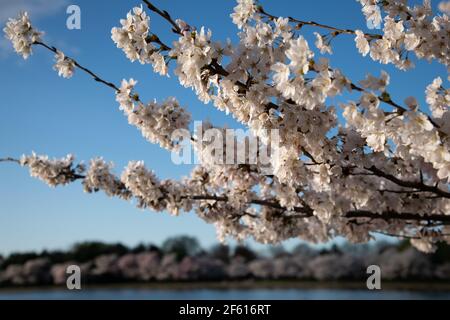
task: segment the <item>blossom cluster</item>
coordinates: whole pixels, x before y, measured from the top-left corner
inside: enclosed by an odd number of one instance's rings
[[[159,143],[161,147],[171,150],[176,148],[180,141],[175,141],[173,136],[176,131],[182,129],[187,131],[191,118],[190,114],[183,109],[175,98],[169,98],[160,104],[155,101],[145,104],[139,101],[137,96],[133,91],[136,81],[132,79],[128,80],[123,80],[120,90],[116,95],[116,99],[119,103],[120,107],[128,118],[130,124],[137,127],[145,138],[152,143]]]
[[[189,181],[179,182],[168,180],[160,181],[153,172],[146,169],[142,161],[131,161],[127,166],[119,178],[112,171],[114,166],[112,162],[108,163],[102,158],[95,158],[90,161],[87,168],[83,163],[76,165],[74,163],[74,155],[69,155],[60,159],[50,159],[46,156],[33,153],[30,155],[24,155],[20,160],[20,164],[29,168],[30,175],[39,179],[45,182],[52,187],[67,184],[76,180],[82,180],[82,184],[85,192],[89,193],[102,191],[107,195],[111,197],[117,197],[127,200],[135,199],[139,208],[149,208],[156,211],[161,211],[166,210],[174,214],[178,214],[182,210],[187,212],[192,209],[192,202],[189,197]]]
[[[234,12],[230,15],[232,19],[234,24],[235,24],[241,29],[254,14],[255,14],[256,10],[256,6],[253,1],[254,0],[240,0],[236,1],[238,2],[237,6],[234,8]]]
[[[411,68],[413,64],[407,53],[412,52],[420,59],[433,60],[437,60],[449,69],[450,67],[450,35],[449,37],[450,23],[449,17],[447,9],[448,4],[442,2],[440,6],[443,15],[433,16],[433,11],[431,5],[431,1],[424,1],[422,5],[409,6],[406,0],[393,0],[380,2],[375,0],[356,0],[361,2],[366,19],[376,27],[380,27],[384,21],[383,34],[380,38],[375,38],[369,35],[364,35],[361,31],[357,31],[356,41],[359,51],[364,55],[370,53],[372,59],[385,64],[392,63],[401,69],[406,69]],[[387,14],[383,19],[381,9]]]
[[[70,78],[72,77],[74,72],[75,66],[74,61],[69,58],[66,57],[63,52],[59,51],[55,54],[55,58],[56,62],[54,66],[54,68],[58,73],[58,75],[63,77],[66,78]]]
[[[393,142],[396,148],[394,152],[403,158],[416,156],[422,157],[424,161],[430,163],[437,171],[431,174],[437,181],[442,180],[446,182],[450,181],[450,151],[449,141],[445,137],[448,133],[438,130],[433,124],[426,114],[419,111],[416,99],[411,96],[404,101],[412,111],[403,111],[402,114],[386,114],[380,107],[380,99],[374,93],[364,93],[358,104],[351,102],[343,106],[344,112],[343,114],[347,121],[347,125],[351,126],[357,130],[366,141],[368,146],[372,148],[374,152],[384,152],[389,154],[389,141]],[[444,110],[442,101],[446,98],[436,93],[435,86],[439,87],[440,79],[436,79],[427,89],[427,100],[431,106],[434,116],[442,116]],[[386,87],[389,83],[389,76],[384,72],[382,77],[378,79],[370,75],[361,83],[365,88],[385,92]]]
[[[212,44],[210,39],[212,34],[210,30],[206,31],[204,27],[200,31],[184,32],[184,35],[180,37],[178,41],[174,42],[174,46],[169,55],[176,57],[177,66],[174,72],[178,77],[181,84],[186,87],[191,87],[195,90],[201,101],[207,104],[210,100],[209,92],[210,90],[210,83],[209,76],[211,72],[207,67],[214,60],[220,60],[220,53],[216,50],[212,48]],[[220,44],[218,43],[214,45],[220,50]]]
[[[25,59],[27,59],[32,53],[32,44],[40,40],[42,33],[32,27],[27,11],[20,14],[16,19],[10,18],[6,24],[6,26],[3,30],[6,38],[12,42],[15,51]]]
[[[111,171],[114,164],[105,162],[102,158],[95,158],[90,161],[89,167],[83,180],[84,191],[88,193],[97,192],[101,190],[109,196],[116,196],[120,197],[124,199],[129,199],[131,195],[129,191],[125,189],[122,183]]]
[[[381,24],[382,20],[381,11],[379,7],[378,2],[377,0],[356,0],[361,3],[362,7],[362,11],[368,23],[370,23],[370,26],[374,28],[379,28]]]
[[[426,88],[426,101],[430,107],[430,109],[434,118],[442,118],[448,111],[450,107],[450,89],[446,89],[442,87],[443,81],[439,76]]]
[[[156,211],[161,211],[166,210],[171,213],[177,215],[181,210],[188,211],[193,207],[188,196],[187,189],[180,183],[169,180],[160,181],[153,172],[147,169],[142,161],[131,161],[122,174],[121,179],[124,184],[137,200],[138,207],[143,208],[149,208]]]
[[[162,75],[166,75],[168,70],[164,57],[159,51],[151,42],[151,35],[149,31],[150,25],[150,18],[141,7],[136,7],[128,13],[126,18],[120,21],[122,28],[114,27],[111,32],[112,33],[111,38],[116,43],[117,47],[123,50],[127,57],[132,61],[138,60],[141,64],[152,64],[155,71]]]
[[[76,178],[76,174],[84,171],[84,167],[82,164],[73,168],[74,156],[70,154],[61,159],[49,159],[48,156],[38,155],[33,152],[30,156],[23,155],[20,160],[20,165],[29,167],[30,175],[33,177],[39,178],[50,186],[55,187],[59,185],[64,185],[74,181]]]

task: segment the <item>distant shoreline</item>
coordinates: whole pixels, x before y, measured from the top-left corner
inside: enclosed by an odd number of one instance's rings
[[[356,289],[367,290],[368,266],[380,267],[382,287],[387,290],[444,290],[450,293],[450,245],[441,245],[434,255],[426,255],[403,243],[361,247],[351,246],[335,247],[328,250],[318,250],[306,245],[299,245],[291,251],[281,249],[275,250],[269,255],[262,255],[245,247],[216,246],[207,251],[199,247],[195,239],[182,236],[167,240],[170,245],[165,244],[160,248],[153,245],[142,245],[135,248],[129,248],[120,244],[108,244],[96,242],[79,243],[67,252],[50,252],[13,254],[4,258],[0,265],[0,290],[20,288],[66,288],[66,282],[74,265],[78,271],[77,277],[86,288],[111,286],[168,290],[199,289],[287,289]]]
[[[293,289],[316,290],[324,289],[347,290],[368,290],[364,281],[303,281],[281,280],[246,280],[244,281],[223,281],[201,282],[157,282],[137,283],[129,282],[109,284],[86,284],[81,287],[85,290],[89,290],[102,289],[106,290],[123,289],[170,290],[200,290],[204,289],[211,290],[245,290],[268,289]],[[408,281],[403,282],[399,281],[384,281],[382,284],[382,290],[391,291],[405,291],[450,292],[450,282],[428,281],[421,282],[417,281],[412,282]],[[55,285],[51,286],[20,286],[0,287],[0,293],[23,291],[44,290],[52,291],[67,290],[65,286],[61,285]]]

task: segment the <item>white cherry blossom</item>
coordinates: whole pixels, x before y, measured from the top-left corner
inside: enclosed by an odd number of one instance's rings
[[[10,18],[6,24],[6,26],[3,30],[6,38],[12,42],[15,51],[25,59],[27,59],[32,53],[32,44],[37,41],[40,41],[40,37],[42,36],[42,33],[32,27],[27,11],[20,14],[16,19]]]
[[[54,68],[58,73],[58,75],[63,77],[66,78],[70,78],[72,77],[74,72],[75,66],[74,62],[69,58],[66,57],[63,52],[58,51],[55,55],[55,59],[56,61],[54,67]]]

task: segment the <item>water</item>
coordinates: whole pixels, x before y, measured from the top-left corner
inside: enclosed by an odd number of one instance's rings
[[[450,292],[405,291],[395,290],[376,291],[362,290],[324,289],[252,289],[248,290],[238,289],[218,289],[166,290],[142,288],[127,288],[95,289],[91,288],[78,291],[72,291],[57,289],[35,289],[9,291],[0,291],[0,300],[15,300],[19,299],[32,300],[46,299],[55,300],[68,300],[79,299],[96,300],[100,299],[117,300],[162,300],[166,299],[175,300],[260,300],[268,299],[279,300],[316,300],[321,299],[344,300],[351,300],[384,299],[395,300],[402,299],[406,300],[439,299],[450,300]]]

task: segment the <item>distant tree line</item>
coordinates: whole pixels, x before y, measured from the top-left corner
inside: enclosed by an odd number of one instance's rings
[[[114,254],[120,256],[130,253],[135,254],[146,252],[154,252],[159,255],[170,254],[174,254],[179,262],[185,257],[189,256],[210,255],[219,259],[224,262],[228,262],[232,256],[239,256],[243,257],[248,261],[258,258],[258,253],[253,251],[250,247],[242,245],[235,246],[234,249],[227,245],[218,244],[213,246],[208,250],[203,249],[196,237],[182,235],[168,238],[164,241],[161,246],[141,243],[133,247],[130,247],[120,243],[106,243],[98,241],[87,241],[74,244],[68,251],[58,250],[44,250],[40,252],[22,252],[12,253],[5,257],[0,254],[0,270],[4,270],[10,265],[23,264],[30,260],[44,258],[53,264],[62,263],[68,261],[75,261],[82,263],[92,260],[102,255],[107,255]]]
[[[16,253],[0,258],[0,286],[7,286],[64,284],[67,276],[66,269],[69,264],[80,264],[85,282],[92,283],[170,281],[212,281],[254,279],[286,279],[328,281],[345,280],[357,280],[365,278],[367,265],[376,264],[382,268],[383,278],[387,280],[450,280],[450,246],[441,243],[434,254],[425,254],[418,251],[407,242],[354,245],[346,244],[316,249],[306,244],[300,244],[291,250],[287,250],[281,246],[275,246],[265,253],[258,252],[247,246],[241,245],[231,246],[219,244],[207,249],[202,248],[197,239],[189,236],[178,236],[166,239],[161,246],[151,244],[140,244],[131,248],[119,243],[87,242],[77,243],[68,250]]]

